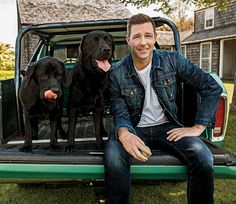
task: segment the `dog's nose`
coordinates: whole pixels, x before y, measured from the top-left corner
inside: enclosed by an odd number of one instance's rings
[[[54,88],[49,89],[55,93],[59,93],[60,91],[60,89],[56,87],[52,87]]]
[[[109,48],[105,48],[104,50],[103,48],[103,53],[106,54],[110,53],[111,49]]]

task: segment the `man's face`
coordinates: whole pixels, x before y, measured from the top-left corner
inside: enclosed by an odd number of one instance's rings
[[[150,63],[152,57],[152,53],[154,46],[156,38],[156,34],[154,32],[152,24],[149,22],[146,23],[133,25],[132,25],[130,33],[130,36],[127,36],[126,41],[127,39],[127,42],[131,48],[132,56],[133,56],[133,60],[139,63],[142,62]]]

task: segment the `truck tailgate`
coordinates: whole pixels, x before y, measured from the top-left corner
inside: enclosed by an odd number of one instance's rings
[[[19,152],[17,149],[21,146],[18,144],[10,144],[2,146],[0,154],[0,182],[17,182],[24,178],[30,182],[41,182],[63,180],[88,180],[90,181],[104,179],[103,152],[96,150],[95,142],[87,142],[85,141],[76,143],[76,148],[77,150],[71,153],[66,152],[52,152],[47,149],[48,144],[40,144],[34,145],[34,149],[32,153]],[[163,151],[159,150],[153,150],[153,154],[148,161],[144,163],[132,160],[131,172],[133,179],[153,179],[182,179],[186,177],[187,168],[186,165],[174,156]],[[216,178],[236,178],[236,158],[231,154],[221,148],[209,143],[206,145],[208,145],[214,155],[215,173]],[[95,150],[86,150],[88,147]],[[65,145],[62,141],[62,146]]]

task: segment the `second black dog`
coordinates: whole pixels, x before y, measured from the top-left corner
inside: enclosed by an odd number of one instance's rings
[[[80,45],[80,51],[79,58],[77,62],[72,70],[72,83],[70,87],[68,105],[68,113],[69,117],[68,124],[68,144],[65,151],[73,151],[74,145],[76,121],[78,114],[82,114],[92,112],[95,126],[95,134],[97,145],[99,149],[104,146],[104,142],[102,138],[106,133],[103,124],[103,114],[104,110],[103,103],[104,91],[107,87],[108,79],[108,75],[110,67],[111,59],[113,52],[114,48],[113,43],[113,39],[111,35],[104,31],[97,30],[88,33],[84,36]]]

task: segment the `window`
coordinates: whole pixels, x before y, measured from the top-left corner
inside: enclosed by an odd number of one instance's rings
[[[54,52],[53,56],[57,58],[63,62],[69,63],[73,63],[77,59],[79,54],[79,49],[78,51],[79,45],[77,44],[73,45],[55,45],[54,48]]]
[[[186,56],[186,45],[182,45],[184,46],[181,46],[182,54],[185,58]]]
[[[207,43],[202,43],[200,46],[200,66],[203,70],[207,71],[211,71],[211,60],[212,46],[211,42]]]
[[[115,46],[115,51],[113,55],[113,61],[115,62],[119,60],[130,53],[130,49],[127,43],[116,43]]]
[[[173,50],[172,46],[165,45],[161,45],[160,48],[163,50],[169,51],[173,51]]]
[[[214,7],[210,8],[206,10],[205,11],[205,29],[209,29],[214,27]]]

